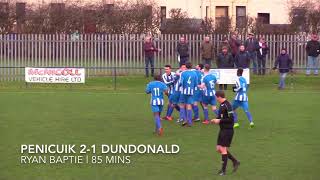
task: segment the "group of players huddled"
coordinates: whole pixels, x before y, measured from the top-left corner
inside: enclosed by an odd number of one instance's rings
[[[222,155],[222,168],[219,172],[219,175],[225,175],[227,162],[228,159],[232,160],[234,169],[235,172],[240,164],[241,163],[231,155],[228,149],[231,143],[233,135],[233,128],[239,127],[236,110],[239,106],[244,110],[250,123],[250,128],[254,127],[251,115],[249,111],[247,94],[248,86],[246,79],[242,77],[243,69],[237,69],[237,77],[233,90],[236,94],[232,106],[226,99],[224,91],[216,91],[215,86],[219,83],[217,77],[212,73],[210,73],[211,66],[209,65],[198,64],[193,70],[191,62],[187,62],[186,64],[181,64],[179,69],[174,74],[170,65],[165,65],[165,73],[161,76],[157,74],[154,78],[155,80],[149,83],[146,88],[146,93],[151,95],[151,109],[154,114],[155,126],[156,124],[155,133],[160,136],[164,135],[160,117],[164,104],[164,94],[168,95],[169,101],[166,116],[161,119],[171,121],[173,120],[172,114],[175,108],[179,113],[179,119],[176,121],[185,127],[191,127],[194,122],[200,122],[198,105],[200,104],[203,110],[204,116],[203,124],[207,125],[212,123],[215,124],[219,124],[220,128],[217,143],[217,151]],[[211,106],[211,110],[216,116],[216,118],[210,120],[209,115],[209,105]],[[217,100],[221,104],[218,110],[216,106]]]
[[[209,118],[209,111],[208,106],[210,105],[213,113],[217,116],[219,115],[219,111],[216,106],[215,85],[218,84],[218,80],[214,74],[210,73],[211,66],[209,65],[198,64],[193,70],[191,62],[187,62],[186,64],[182,64],[176,72],[172,72],[172,69],[170,65],[164,66],[165,72],[162,76],[154,76],[155,81],[150,82],[147,86],[146,93],[151,94],[151,107],[154,114],[156,125],[156,132],[161,136],[163,132],[161,125],[161,120],[160,115],[163,109],[164,103],[164,98],[163,94],[167,94],[169,101],[167,109],[166,116],[161,119],[171,121],[173,120],[172,114],[175,108],[179,113],[179,118],[176,122],[188,127],[192,126],[193,122],[200,122],[199,113],[199,109],[198,105],[201,105],[204,115],[203,124],[210,124],[211,122]],[[250,128],[254,127],[251,114],[249,111],[247,94],[248,86],[246,79],[242,77],[243,69],[237,69],[237,75],[238,77],[233,88],[236,95],[232,105],[232,108],[234,112],[234,128],[240,127],[239,126],[236,110],[239,106],[244,110],[250,123]]]

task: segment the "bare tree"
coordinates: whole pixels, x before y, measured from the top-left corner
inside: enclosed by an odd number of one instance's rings
[[[64,16],[65,20],[64,32],[69,33],[71,33],[77,31],[82,32],[83,30],[83,18],[82,7],[77,4],[79,3],[72,3],[67,5]]]
[[[182,9],[178,8],[174,8],[169,11],[169,15],[170,19],[165,21],[165,23],[161,25],[165,26],[164,31],[164,32],[168,33],[172,33],[181,34],[190,32],[186,29],[185,25],[188,24],[190,24],[188,15],[186,11],[182,11]]]
[[[97,24],[99,32],[110,33],[149,33],[147,32],[155,33],[159,28],[160,21],[159,18],[159,11],[155,4],[151,1],[128,1],[124,2],[118,2],[114,4],[110,5],[105,5],[97,7]]]
[[[241,35],[245,35],[249,32],[255,32],[256,30],[256,23],[255,18],[253,18],[248,16],[240,23],[243,23],[243,25],[236,27],[235,27],[234,31]]]
[[[26,14],[25,28],[24,31],[26,33],[48,33],[49,31],[49,23],[48,12],[49,8],[48,5],[35,5],[33,4],[28,6],[27,5]]]
[[[288,2],[289,10],[289,15],[292,27],[295,31],[300,31],[309,32],[313,31],[314,32],[320,31],[320,6],[318,1],[312,0],[304,1],[306,0],[291,0]]]
[[[231,28],[231,18],[227,17],[221,17],[218,19],[216,19],[215,30],[216,33],[223,34],[228,34],[230,32]]]
[[[202,21],[201,28],[201,32],[205,34],[210,34],[214,33],[215,29],[215,26],[213,18],[207,18],[207,17]]]
[[[13,29],[13,27],[15,20],[15,9],[13,4],[2,2],[0,2],[0,33],[11,33]]]

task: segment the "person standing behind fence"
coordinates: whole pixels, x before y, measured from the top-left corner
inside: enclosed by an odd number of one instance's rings
[[[229,43],[228,39],[226,36],[222,38],[222,41],[219,46],[219,52],[222,52],[222,48],[225,47],[227,47],[228,52],[230,52],[231,49]]]
[[[231,54],[233,55],[234,59],[237,54],[238,54],[240,45],[241,45],[241,40],[239,40],[236,33],[232,33],[231,37],[229,41],[229,45],[231,50]]]
[[[287,75],[288,72],[292,70],[293,62],[289,55],[288,54],[286,48],[282,48],[281,53],[277,58],[275,62],[273,70],[279,68],[280,78],[279,85],[278,89],[281,90],[285,88],[285,79]]]
[[[234,60],[231,53],[228,52],[228,47],[224,46],[223,48],[222,46],[222,52],[218,54],[217,59],[217,68],[219,69],[223,69],[234,68]],[[219,90],[227,90],[227,84],[219,84]]]
[[[246,49],[246,52],[247,50],[250,56],[251,62],[252,60],[253,69],[253,73],[256,74],[257,74],[257,53],[256,53],[258,46],[258,42],[256,38],[255,38],[253,33],[249,33],[249,37],[248,38],[245,42],[244,44]]]
[[[162,51],[160,50],[162,49],[155,48],[154,43],[152,41],[152,37],[146,37],[144,44],[145,60],[145,76],[148,77],[149,77],[149,63],[151,67],[151,75],[153,78],[154,74],[154,52]]]
[[[180,60],[179,62],[179,66],[183,65],[181,64],[187,64],[185,63],[189,61],[189,46],[184,37],[181,37],[180,40],[177,45],[177,52]]]
[[[269,49],[265,41],[264,37],[260,37],[258,45],[260,46],[258,46],[257,55],[258,71],[259,76],[260,75],[265,75],[266,69],[266,55],[268,54],[269,50]]]
[[[201,50],[202,60],[204,65],[207,64],[209,64],[211,67],[211,63],[213,59],[214,55],[214,47],[212,43],[210,42],[210,38],[211,37],[207,36],[204,38],[204,42],[201,45]]]
[[[318,35],[314,33],[311,37],[311,40],[307,42],[306,49],[308,57],[307,62],[307,67],[306,74],[308,77],[311,73],[311,69],[315,70],[314,71],[314,75],[318,75],[319,61],[318,59],[317,59],[320,53],[320,44],[318,40]]]
[[[239,49],[239,53],[237,53],[234,60],[235,62],[236,67],[239,68],[245,69],[250,67],[250,56],[248,52],[246,51],[245,50],[245,49],[244,45],[240,45]]]

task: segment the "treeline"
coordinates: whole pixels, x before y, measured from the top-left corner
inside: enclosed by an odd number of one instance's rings
[[[32,33],[36,34],[47,33],[72,33],[76,32],[83,33],[98,33],[125,34],[168,33],[177,34],[190,33],[207,34],[212,33],[227,34],[234,31],[244,35],[248,32],[253,32],[257,34],[291,34],[297,32],[319,32],[320,28],[320,7],[319,3],[307,1],[298,2],[291,0],[288,5],[290,9],[290,24],[280,25],[274,25],[264,24],[261,20],[250,17],[244,17],[236,22],[237,26],[233,28],[230,17],[220,18],[216,22],[211,18],[197,19],[193,19],[189,17],[187,12],[185,12],[180,9],[171,9],[169,12],[169,18],[166,18],[158,5],[151,0],[134,0],[123,2],[117,2],[113,4],[80,4],[76,2],[41,4],[15,3],[10,3],[0,2],[0,33]]]
[[[13,4],[9,3],[0,3],[0,33],[6,33],[14,32],[23,33],[72,33],[77,31],[81,33],[138,33],[153,32],[157,29],[159,29],[159,24],[158,11],[151,2],[141,1],[134,1],[136,2],[131,2],[111,4],[86,4],[82,5],[77,3],[65,3],[35,4],[17,3]]]

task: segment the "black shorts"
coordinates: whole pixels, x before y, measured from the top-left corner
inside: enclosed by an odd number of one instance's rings
[[[231,144],[234,132],[233,129],[223,129],[225,130],[220,130],[219,135],[218,133],[217,145],[223,146],[226,147],[230,147],[230,143]]]

